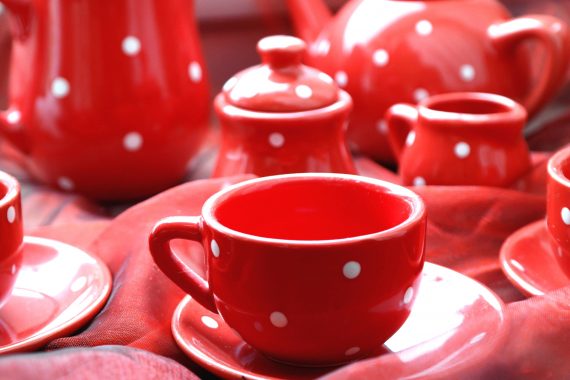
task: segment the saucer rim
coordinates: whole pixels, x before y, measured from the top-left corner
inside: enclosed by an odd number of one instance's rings
[[[193,345],[188,345],[184,344],[187,340],[183,339],[181,332],[180,323],[182,312],[186,306],[192,299],[191,295],[186,294],[178,304],[171,318],[171,333],[178,348],[186,354],[188,358],[206,370],[225,379],[242,379],[245,377],[252,380],[258,380],[279,379],[279,378],[267,376],[259,376],[248,371],[248,375],[244,373],[219,362],[199,350]],[[491,296],[496,303],[497,311],[499,315],[499,331],[503,330],[501,334],[504,338],[504,328],[507,322],[506,305],[502,299],[492,290],[484,284],[466,275],[445,266],[425,261],[424,267],[431,267],[461,276],[466,280],[476,283],[481,289],[481,294],[485,293],[486,295]],[[482,349],[476,357],[483,357],[490,351]],[[465,366],[465,363],[459,363],[457,368],[451,370],[456,371]],[[499,336],[495,342],[502,338]]]
[[[99,296],[79,313],[75,315],[66,321],[46,331],[38,331],[28,337],[14,343],[8,344],[0,347],[0,355],[11,353],[32,351],[44,346],[48,342],[66,335],[78,329],[95,316],[105,305],[112,291],[113,277],[108,267],[100,258],[77,247],[57,240],[26,235],[24,238],[23,249],[23,255],[26,255],[26,245],[33,245],[54,248],[59,252],[63,250],[72,250],[87,256],[91,259],[95,261],[95,265],[101,273],[103,285]]]
[[[547,228],[546,219],[543,218],[530,223],[518,229],[510,235],[508,237],[501,246],[499,254],[499,263],[504,274],[512,285],[527,297],[543,296],[548,292],[556,290],[557,289],[550,289],[542,290],[534,286],[517,274],[520,271],[516,271],[510,263],[507,257],[507,252],[513,252],[513,246],[520,241],[520,239],[528,235],[530,230],[531,231],[545,230]],[[551,250],[547,251],[541,251],[541,253],[548,255],[549,258],[556,260]],[[568,283],[570,286],[570,278]]]

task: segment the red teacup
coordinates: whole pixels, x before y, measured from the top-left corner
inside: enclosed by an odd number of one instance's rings
[[[149,243],[154,260],[163,272],[196,300],[209,309],[217,313],[251,345],[268,356],[279,361],[303,365],[330,365],[350,361],[372,353],[399,329],[409,315],[419,282],[424,260],[426,213],[422,200],[412,191],[391,183],[353,175],[322,174],[292,174],[253,179],[225,189],[208,199],[200,217],[180,216],[167,218],[158,222],[150,236]],[[201,242],[205,248],[207,268],[206,280],[182,261],[169,246],[172,239],[186,239]]]
[[[549,160],[547,168],[548,173],[547,186],[547,222],[548,230],[552,238],[552,242],[557,253],[556,257],[565,273],[570,277],[570,146],[559,151]]]
[[[17,180],[4,172],[0,172],[0,306],[7,299],[11,292],[21,265],[22,259],[23,233],[23,229],[20,194],[20,186]]]
[[[399,172],[405,185],[457,185],[510,186],[530,168],[530,156],[528,147],[522,133],[527,114],[524,108],[513,100],[495,94],[466,92],[437,95],[421,101],[419,105],[399,104],[392,106],[386,114],[389,140],[400,165]]]

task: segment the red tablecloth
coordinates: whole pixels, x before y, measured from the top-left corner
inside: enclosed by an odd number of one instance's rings
[[[196,374],[202,377],[209,376],[179,350],[170,334],[170,322],[173,309],[184,295],[153,264],[147,246],[147,236],[153,224],[161,217],[178,214],[198,214],[204,200],[224,184],[245,179],[194,180],[135,205],[102,206],[74,195],[65,194],[34,184],[18,166],[20,157],[6,146],[2,146],[1,168],[19,177],[23,184],[24,215],[27,233],[54,238],[73,244],[101,257],[114,274],[113,292],[106,306],[92,322],[76,335],[53,340],[45,348],[45,352],[10,355],[0,358],[0,377],[6,375],[13,379],[66,378],[193,378]],[[475,187],[435,187],[415,188],[427,204],[429,217],[427,255],[429,261],[449,267],[480,281],[495,291],[508,305],[507,316],[510,321],[505,345],[487,360],[458,374],[453,373],[453,378],[569,378],[570,371],[570,286],[537,298],[527,299],[512,286],[500,270],[498,256],[501,244],[515,230],[545,216],[545,164],[549,153],[536,153],[534,157],[534,168],[521,180],[530,191]],[[331,372],[329,378],[363,378],[402,377],[414,371],[414,362],[397,367],[395,355],[386,355],[355,363]],[[535,151],[545,147],[552,150],[570,141],[570,120],[563,120],[528,140]],[[358,159],[358,165],[362,173],[393,181],[399,180],[395,174],[366,159]],[[189,243],[184,246],[192,263],[202,269],[201,247]],[[204,177],[211,156],[207,154],[195,176]],[[433,350],[424,355],[443,356],[445,352]]]

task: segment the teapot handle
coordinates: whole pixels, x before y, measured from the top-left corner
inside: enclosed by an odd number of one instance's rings
[[[418,111],[415,105],[402,103],[391,106],[386,113],[385,118],[388,129],[388,141],[398,162],[400,160],[403,149],[410,132],[413,131],[415,125],[418,119]]]
[[[538,79],[532,90],[521,102],[530,114],[535,114],[556,92],[562,86],[568,63],[570,42],[567,25],[562,21],[552,16],[540,15],[528,15],[490,26],[487,31],[488,35],[498,49],[515,54],[516,47],[522,42],[534,39],[539,41],[545,48],[545,60]]]

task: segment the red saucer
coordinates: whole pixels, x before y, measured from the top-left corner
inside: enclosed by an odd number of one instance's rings
[[[548,292],[570,285],[570,280],[559,267],[554,251],[549,241],[550,237],[548,233],[545,220],[540,220],[524,227],[512,234],[504,243],[500,252],[500,262],[504,273],[514,286],[527,296],[541,296]]]
[[[378,355],[393,353],[398,356],[398,366],[408,362],[415,373],[405,375],[440,375],[468,365],[475,365],[485,359],[502,340],[505,322],[504,315],[504,304],[496,295],[479,283],[454,271],[434,264],[426,263],[420,287],[411,315],[401,329],[379,351]],[[216,375],[230,379],[300,379],[313,378],[333,371],[338,368],[309,368],[284,365],[268,359],[245,343],[218,315],[210,312],[187,296],[181,302],[173,315],[172,332],[179,347],[193,360]],[[421,357],[421,364],[412,366],[410,360]],[[429,355],[429,351],[443,351],[445,355]],[[390,368],[386,368],[386,373],[390,373]]]
[[[11,296],[0,310],[0,354],[36,350],[55,338],[67,335],[78,329],[96,315],[105,303],[110,293],[112,281],[111,275],[103,262],[79,249],[67,244],[44,238],[26,237],[24,241],[23,262]]]

